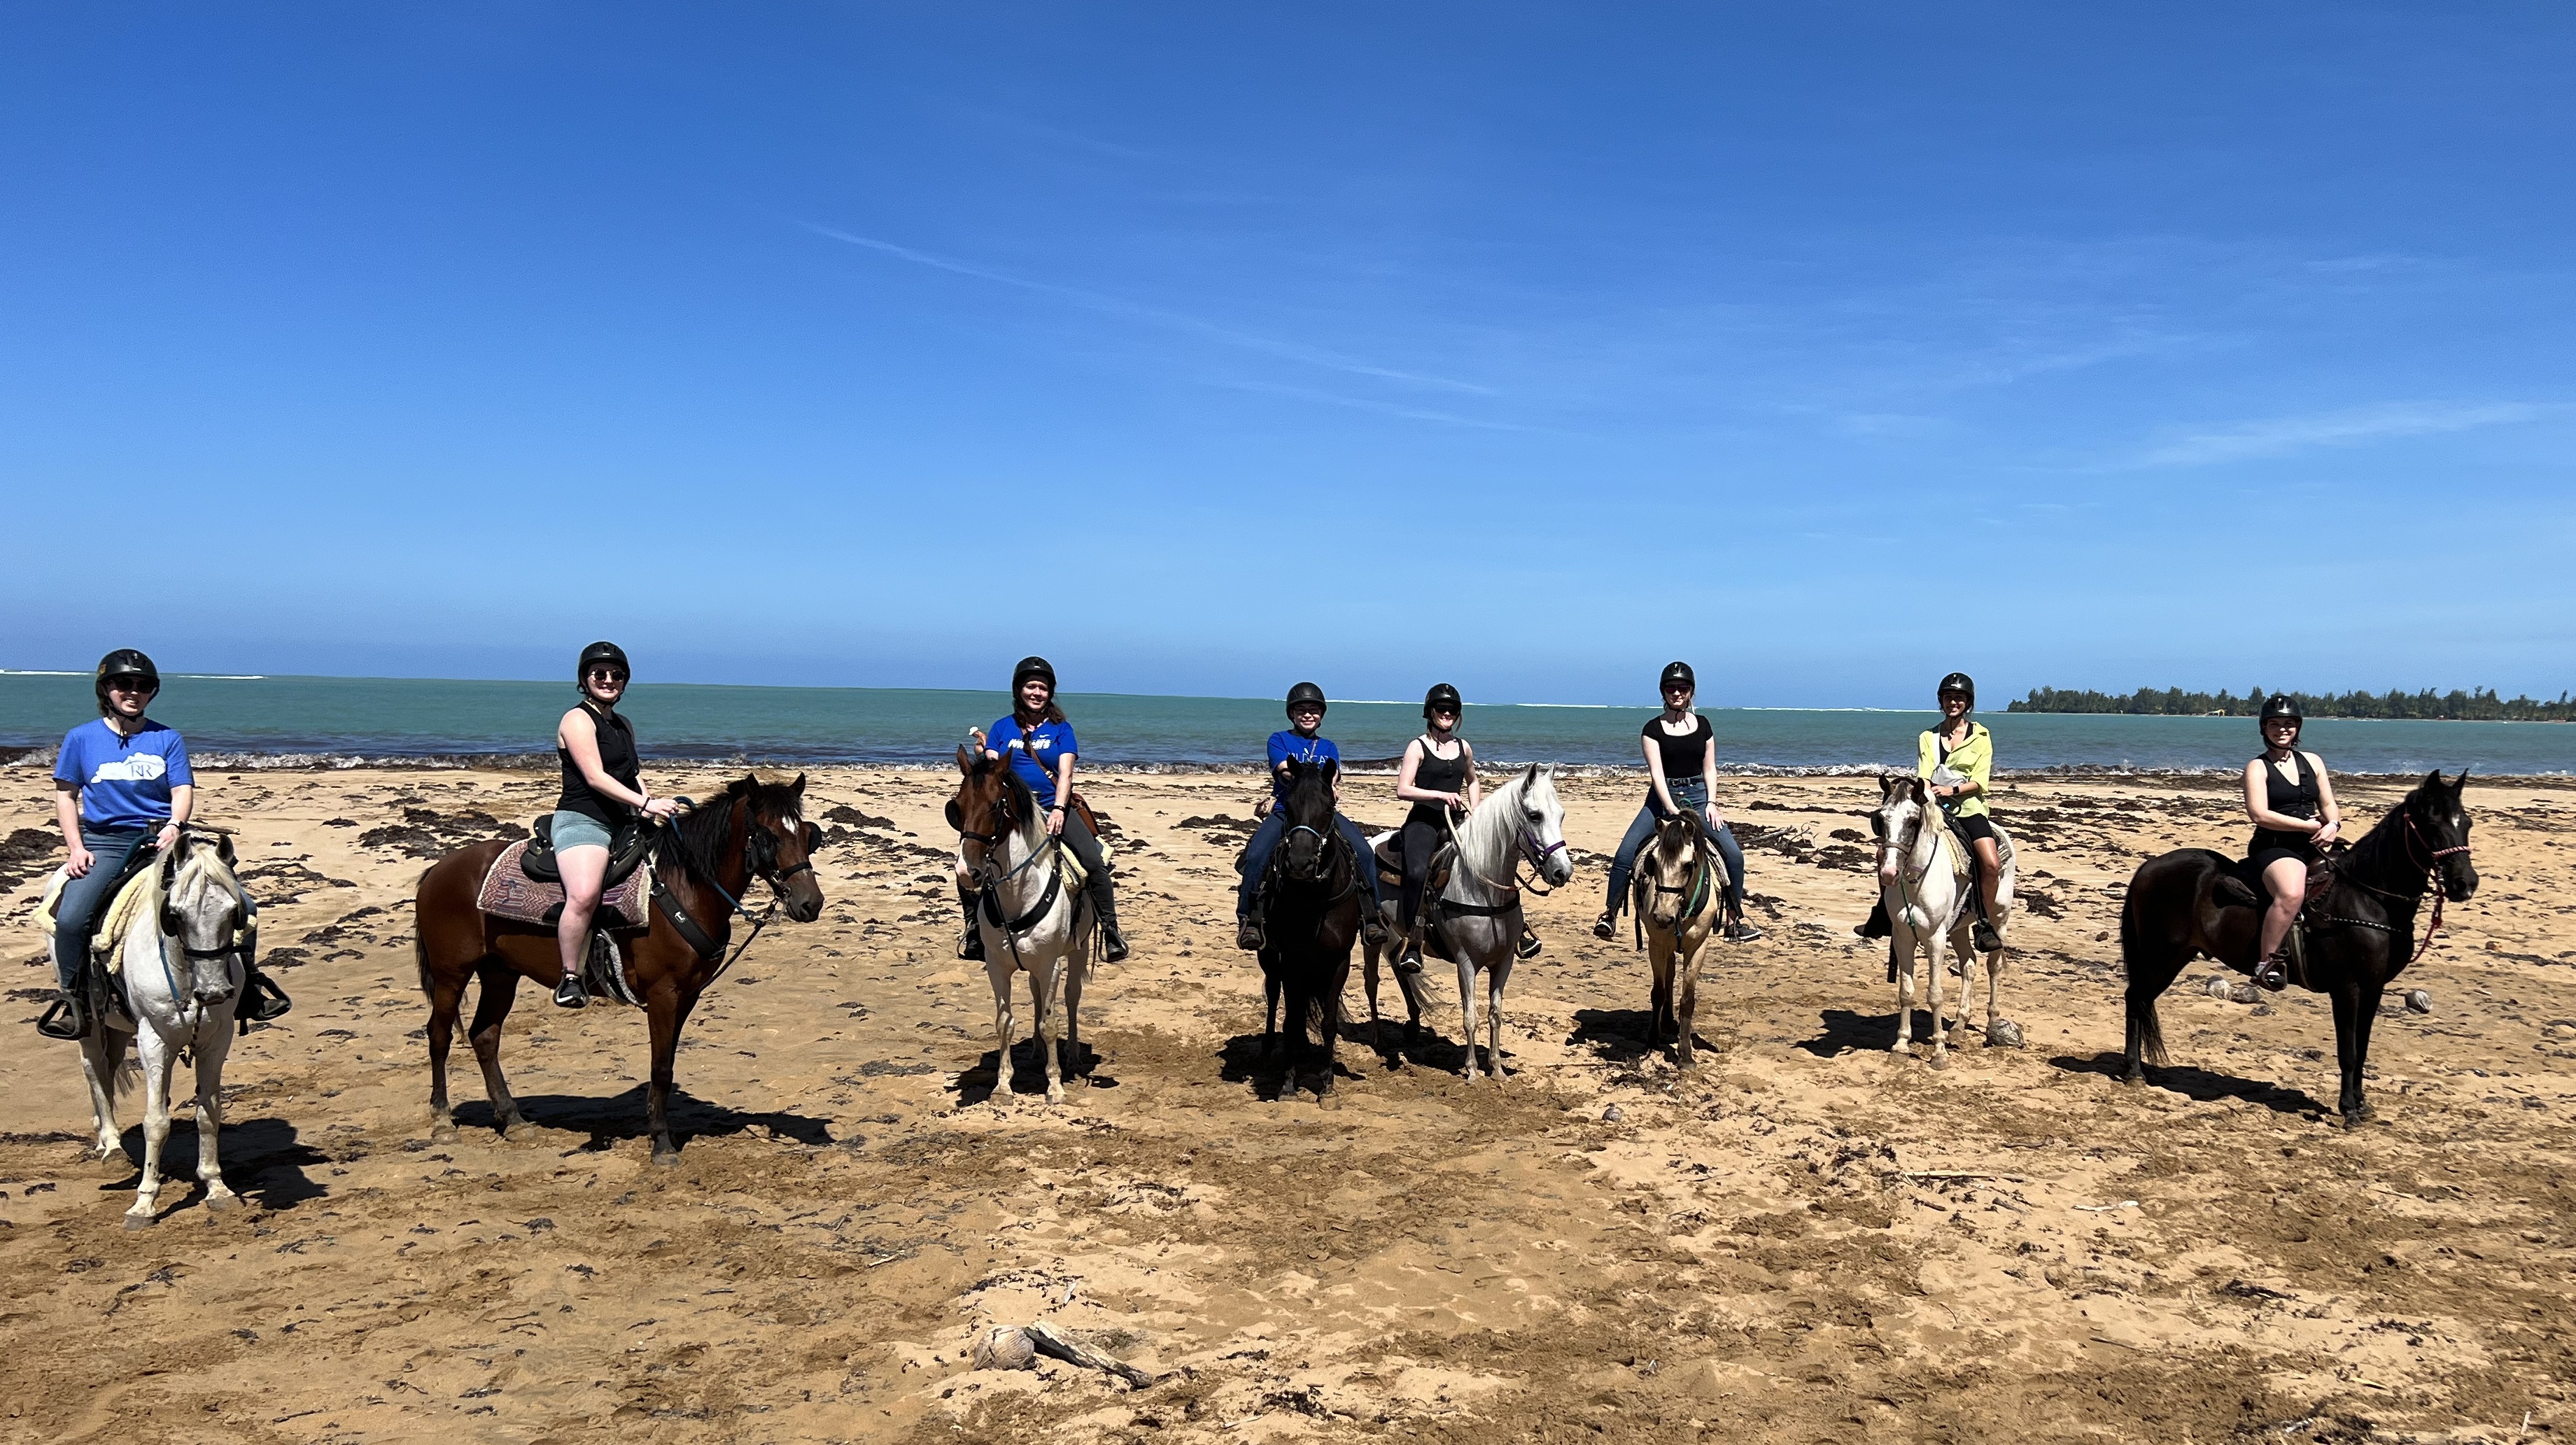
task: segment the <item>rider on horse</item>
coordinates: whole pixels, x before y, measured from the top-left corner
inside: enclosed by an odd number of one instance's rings
[[[1761,938],[1761,932],[1742,920],[1744,857],[1713,798],[1716,770],[1713,727],[1693,710],[1696,677],[1688,664],[1675,660],[1664,669],[1658,684],[1666,709],[1644,725],[1641,736],[1650,779],[1648,795],[1619,846],[1610,871],[1607,905],[1593,927],[1597,937],[1613,938],[1617,919],[1626,903],[1638,853],[1661,820],[1687,809],[1700,812],[1726,866],[1725,894],[1730,919],[1721,936],[1734,943]]]
[[[1918,736],[1918,775],[1930,784],[1928,790],[1955,836],[1973,851],[1980,882],[1973,903],[1972,945],[1989,954],[2003,946],[1991,923],[1998,906],[2001,859],[1986,799],[1992,771],[1992,738],[1988,729],[1970,719],[1975,697],[1973,679],[1963,672],[1953,672],[1940,680],[1936,695],[1943,722]],[[1864,937],[1888,937],[1892,930],[1882,896],[1867,919],[1853,931]]]
[[[990,759],[1005,760],[1036,797],[1051,804],[1045,816],[1045,828],[1071,850],[1088,874],[1088,893],[1101,929],[1104,961],[1114,963],[1125,959],[1131,950],[1117,924],[1114,890],[1108,861],[1082,812],[1072,808],[1077,745],[1074,731],[1055,700],[1056,678],[1052,665],[1041,656],[1022,658],[1012,674],[1013,712],[996,721],[989,733],[973,734]],[[965,902],[965,926],[959,949],[960,958],[981,960],[984,948],[975,918],[976,903],[970,896]]]
[[[1267,747],[1274,794],[1255,805],[1263,820],[1246,845],[1240,865],[1242,876],[1238,899],[1238,947],[1253,953],[1265,946],[1261,922],[1254,912],[1254,901],[1272,854],[1287,831],[1286,804],[1290,762],[1313,768],[1329,759],[1339,765],[1338,746],[1318,733],[1328,705],[1322,689],[1313,682],[1299,682],[1288,692],[1285,707],[1292,728],[1271,733]],[[1383,936],[1384,925],[1379,913],[1378,871],[1364,833],[1336,810],[1333,819],[1351,852],[1352,867],[1367,893],[1368,903],[1361,916],[1364,934],[1374,943]],[[1338,803],[1338,767],[1333,792]]]
[[[602,895],[613,840],[640,815],[659,822],[676,814],[676,801],[651,797],[642,782],[631,722],[616,709],[631,676],[627,657],[616,644],[602,640],[585,647],[577,661],[576,682],[582,700],[560,719],[556,741],[563,781],[551,826],[551,840],[565,897],[557,929],[563,971],[552,999],[558,1007],[585,1008],[589,996],[581,977],[591,926]]]
[[[72,728],[64,738],[54,769],[58,823],[67,847],[66,882],[59,897],[53,946],[61,1002],[39,1025],[40,1033],[59,1039],[81,1039],[97,1022],[88,1016],[84,976],[97,919],[117,888],[143,864],[137,849],[168,850],[178,841],[194,807],[194,778],[180,733],[145,716],[161,685],[154,662],[137,649],[117,649],[99,662],[93,683],[100,717]],[[286,997],[247,959],[240,1018],[268,1022],[287,1012]]]
[[[2282,990],[2290,981],[2283,957],[2290,930],[2305,900],[2308,866],[2339,833],[2340,815],[2321,757],[2296,749],[2304,718],[2296,700],[2277,693],[2263,704],[2258,719],[2266,750],[2247,765],[2244,781],[2247,811],[2256,828],[2248,847],[2249,870],[2260,876],[2271,900],[2260,926],[2260,944],[2254,981],[2266,990]]]
[[[1427,730],[1407,744],[1398,773],[1397,799],[1413,804],[1400,830],[1402,866],[1398,921],[1408,936],[1397,967],[1412,970],[1421,968],[1422,910],[1431,863],[1438,846],[1450,835],[1455,819],[1462,818],[1482,802],[1481,784],[1475,773],[1473,747],[1455,733],[1464,709],[1457,688],[1444,682],[1429,688],[1422,706]]]

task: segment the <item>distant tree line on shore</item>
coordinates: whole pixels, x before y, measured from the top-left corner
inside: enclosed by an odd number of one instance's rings
[[[2576,699],[2564,691],[2556,701],[2519,696],[2505,700],[2493,689],[2454,690],[2439,694],[2428,688],[2411,694],[2394,689],[2382,695],[2359,689],[2339,696],[2292,692],[2306,717],[2443,720],[2576,721]],[[2252,716],[2270,694],[2258,686],[2242,697],[2223,690],[2217,693],[2145,688],[2128,695],[2041,687],[2008,704],[2008,713]]]

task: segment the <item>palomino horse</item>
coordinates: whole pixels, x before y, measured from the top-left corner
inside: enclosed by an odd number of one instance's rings
[[[136,1199],[124,1217],[127,1229],[154,1225],[163,1146],[171,1129],[173,1065],[183,1053],[192,1058],[195,1077],[197,1168],[207,1210],[218,1213],[238,1208],[240,1201],[222,1180],[219,1158],[222,1071],[234,1033],[235,1013],[243,983],[247,928],[256,911],[233,870],[231,841],[219,834],[190,829],[150,871],[149,891],[121,942],[119,974],[111,981],[135,1025],[137,1062],[145,1084],[144,1155]],[[125,1064],[126,1035],[102,1017],[82,1041],[83,1066],[92,1097],[98,1159],[114,1158],[122,1147],[114,1113],[114,1087]]]
[[[1487,1058],[1492,1076],[1502,1080],[1501,1002],[1523,930],[1520,884],[1511,881],[1524,858],[1551,888],[1571,881],[1572,867],[1562,832],[1563,810],[1554,786],[1553,765],[1533,764],[1493,791],[1454,833],[1457,847],[1447,886],[1424,902],[1429,947],[1456,964],[1464,1023],[1464,1078],[1476,1080],[1477,972],[1483,970],[1489,986]],[[1363,975],[1370,1002],[1373,1038],[1378,1024],[1377,979],[1381,945],[1368,947]],[[1393,954],[1404,933],[1398,924],[1396,899],[1388,898],[1381,906],[1390,928],[1384,950]],[[1413,985],[1406,983],[1408,1002],[1414,1002]]]
[[[1958,866],[1965,855],[1948,825],[1937,819],[1926,781],[1916,776],[1882,776],[1882,801],[1872,816],[1883,902],[1892,927],[1890,971],[1897,988],[1898,1022],[1892,1053],[1911,1054],[1915,953],[1924,953],[1929,983],[1931,1068],[1947,1065],[1947,1030],[1942,945],[1946,941],[1962,975],[1962,1022],[1974,989],[1973,888]],[[1999,1014],[1999,981],[2003,949],[1983,955],[1988,985],[1986,1039],[1990,1044],[2018,1040],[2018,1029]],[[2001,868],[1992,927],[2001,936],[2013,907],[2017,861],[2008,833],[1995,826]]]
[[[1310,1025],[1319,1033],[1322,1068],[1310,1086],[1320,1103],[1332,1090],[1343,1010],[1342,1005],[1361,919],[1363,868],[1375,862],[1354,857],[1334,817],[1335,760],[1309,767],[1292,759],[1283,809],[1288,825],[1263,882],[1263,947],[1258,954],[1266,990],[1265,1047],[1275,1041],[1283,991],[1288,1011],[1282,1095],[1294,1094],[1298,1085],[1298,1061]]]
[[[618,963],[648,1013],[651,1059],[647,1112],[654,1162],[676,1165],[678,1151],[667,1121],[673,1062],[681,1030],[703,991],[727,965],[726,944],[741,895],[755,876],[768,879],[790,918],[802,923],[818,917],[824,901],[810,861],[819,833],[801,817],[805,777],[787,784],[742,777],[706,805],[692,808],[662,830],[650,861],[653,904],[648,930],[616,939]],[[555,929],[486,916],[476,904],[481,881],[507,844],[488,840],[448,854],[425,871],[415,893],[419,977],[431,1009],[428,1027],[433,1139],[456,1137],[447,1088],[447,1058],[466,983],[479,978],[481,989],[469,1034],[494,1111],[494,1124],[506,1136],[525,1122],[499,1064],[503,1028],[521,976],[550,988],[561,974]]]
[[[1721,916],[1726,879],[1724,865],[1695,814],[1684,812],[1663,819],[1638,860],[1634,883],[1635,915],[1652,971],[1648,1048],[1654,1048],[1668,1032],[1674,1041],[1674,1063],[1683,1072],[1693,1071],[1696,994],[1701,953]]]
[[[1028,975],[1049,1105],[1064,1099],[1057,1035],[1057,1007],[1063,1005],[1063,1050],[1073,1056],[1079,1074],[1078,1013],[1095,919],[1069,878],[1067,854],[1059,839],[1047,833],[1033,794],[1008,763],[992,760],[980,748],[958,748],[961,783],[947,810],[960,835],[957,875],[959,889],[977,900],[976,916],[994,996],[997,1043],[996,1085],[990,1099],[997,1108],[1006,1105],[1015,1086],[1012,978],[1023,971]]]
[[[2462,803],[2466,771],[2453,781],[2434,770],[2361,839],[2332,859],[2327,882],[2311,882],[2300,926],[2307,932],[2292,982],[2331,995],[2341,1075],[2338,1109],[2348,1124],[2371,1116],[2362,1086],[2372,1026],[2386,986],[2429,947],[2445,901],[2468,901],[2480,881],[2470,861],[2470,820]],[[2258,959],[2260,918],[2267,904],[2260,885],[2241,878],[2236,861],[2211,850],[2184,849],[2142,863],[2129,885],[2120,920],[2126,988],[2126,1082],[2145,1082],[2144,1063],[2167,1064],[2155,1001],[2194,956],[2205,953],[2233,970],[2250,973]],[[2438,885],[2433,918],[2421,946],[2409,951],[2421,898]]]

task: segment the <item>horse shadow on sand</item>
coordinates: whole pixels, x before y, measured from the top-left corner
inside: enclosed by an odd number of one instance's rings
[[[331,1157],[302,1139],[288,1120],[265,1117],[223,1123],[221,1154],[225,1182],[253,1208],[275,1212],[288,1211],[309,1200],[328,1197],[330,1190],[306,1172],[312,1166],[331,1164]],[[162,1216],[203,1206],[204,1188],[196,1181],[199,1147],[191,1106],[184,1112],[174,1109],[173,1123],[162,1150],[161,1165],[164,1187]],[[99,1184],[101,1194],[131,1194],[140,1184],[139,1162],[146,1148],[140,1122],[123,1129],[120,1140],[125,1162],[134,1171],[121,1180]]]
[[[2235,1098],[2285,1114],[2324,1114],[2332,1112],[2302,1089],[2267,1080],[2254,1080],[2186,1065],[2150,1065],[2146,1087],[2182,1094],[2202,1104]],[[2118,1082],[2125,1077],[2127,1064],[2123,1053],[2106,1051],[2087,1056],[2061,1055],[2049,1059],[2050,1066],[2072,1074],[2101,1074]]]
[[[1013,1097],[1043,1097],[1046,1091],[1045,1060],[1042,1042],[1033,1036],[1014,1041],[1012,1057],[1015,1075]],[[957,1075],[953,1088],[959,1107],[987,1102],[996,1091],[999,1079],[999,1052],[986,1049],[975,1065]],[[1060,1069],[1062,1081],[1068,1088],[1078,1085],[1090,1088],[1115,1089],[1120,1081],[1097,1070],[1103,1056],[1086,1041],[1066,1050]]]
[[[1458,1074],[1463,1068],[1465,1050],[1425,1024],[1409,1046],[1402,1040],[1403,1024],[1394,1021],[1384,1025],[1385,1054],[1373,1047],[1369,1022],[1364,1018],[1343,1020],[1334,1074],[1337,1090],[1344,1081],[1367,1078],[1371,1072],[1392,1072],[1409,1066]],[[1266,1102],[1277,1101],[1286,1090],[1288,1062],[1284,1030],[1278,1037],[1282,1046],[1278,1052],[1265,1052],[1264,1036],[1258,1029],[1226,1039],[1217,1050],[1220,1078],[1227,1082],[1251,1084],[1256,1099]],[[1316,1045],[1310,1041],[1299,1054],[1302,1075],[1313,1078]]]
[[[639,1083],[614,1096],[541,1094],[517,1096],[521,1114],[541,1128],[589,1134],[584,1151],[602,1152],[624,1142],[649,1138],[646,1085]],[[693,1097],[676,1086],[668,1097],[668,1115],[674,1142],[684,1147],[692,1139],[736,1136],[757,1128],[813,1148],[835,1144],[826,1119],[785,1111],[741,1111]],[[458,1104],[453,1112],[458,1129],[492,1131],[493,1115],[487,1100]]]
[[[1637,1063],[1651,1057],[1670,1057],[1675,1043],[1670,1037],[1650,1045],[1647,1040],[1653,1020],[1650,1009],[1585,1008],[1575,1011],[1575,1026],[1566,1038],[1567,1047],[1589,1049],[1596,1057],[1607,1063]],[[1714,1052],[1716,1047],[1707,1036],[1693,1029],[1695,1051]]]

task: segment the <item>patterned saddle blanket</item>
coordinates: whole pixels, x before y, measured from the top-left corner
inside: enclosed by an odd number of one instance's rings
[[[488,916],[550,927],[559,921],[565,894],[559,882],[541,882],[529,877],[521,866],[521,857],[529,845],[528,839],[510,843],[489,868],[478,890],[477,907]],[[639,930],[650,925],[649,867],[641,867],[604,892],[596,926],[612,931]]]

